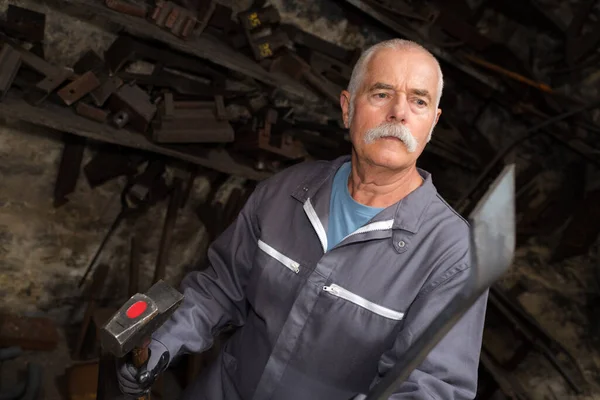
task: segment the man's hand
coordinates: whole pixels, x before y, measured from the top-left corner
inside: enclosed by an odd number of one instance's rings
[[[117,376],[120,390],[124,394],[138,397],[143,395],[148,392],[160,373],[166,369],[170,360],[170,355],[166,347],[159,341],[152,339],[148,347],[149,353],[149,357],[147,363],[138,369],[134,365],[131,359],[131,354],[124,358],[117,360]]]

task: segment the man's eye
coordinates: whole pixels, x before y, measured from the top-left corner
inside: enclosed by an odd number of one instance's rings
[[[422,106],[426,106],[427,104],[427,102],[421,99],[417,99],[416,101],[417,105]]]
[[[386,93],[377,93],[373,96],[379,99],[384,99],[389,97],[390,96]]]

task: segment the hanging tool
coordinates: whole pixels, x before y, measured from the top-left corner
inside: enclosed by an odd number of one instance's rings
[[[507,271],[513,260],[516,243],[515,190],[515,165],[511,164],[504,168],[502,172],[485,194],[469,217],[472,261],[471,273],[464,289],[453,298],[415,341],[394,367],[370,391],[364,400],[384,400],[390,397],[398,385],[405,381],[409,376],[424,360],[430,352],[462,317],[485,291]]]
[[[93,257],[80,281],[78,286],[81,287],[92,270],[96,262],[99,258],[106,244],[123,221],[130,216],[139,213],[146,208],[148,201],[148,196],[137,202],[132,200],[131,196],[129,196],[131,189],[136,186],[132,183],[125,187],[121,194],[121,210],[110,227]]]

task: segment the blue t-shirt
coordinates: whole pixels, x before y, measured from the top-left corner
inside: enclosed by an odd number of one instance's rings
[[[327,236],[328,251],[340,242],[347,236],[364,225],[383,209],[364,205],[355,201],[350,194],[348,188],[348,180],[351,170],[350,162],[345,162],[339,169],[334,177],[330,202],[330,207]]]

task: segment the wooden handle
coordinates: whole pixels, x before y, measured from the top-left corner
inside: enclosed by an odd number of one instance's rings
[[[149,348],[146,347],[142,348],[137,348],[133,349],[132,353],[134,365],[136,368],[140,368],[148,359],[149,353],[148,354],[148,349]]]
[[[135,368],[140,368],[148,359],[149,355],[147,346],[142,348],[134,348],[132,351],[132,355]],[[150,400],[150,392],[136,399],[139,400]]]

